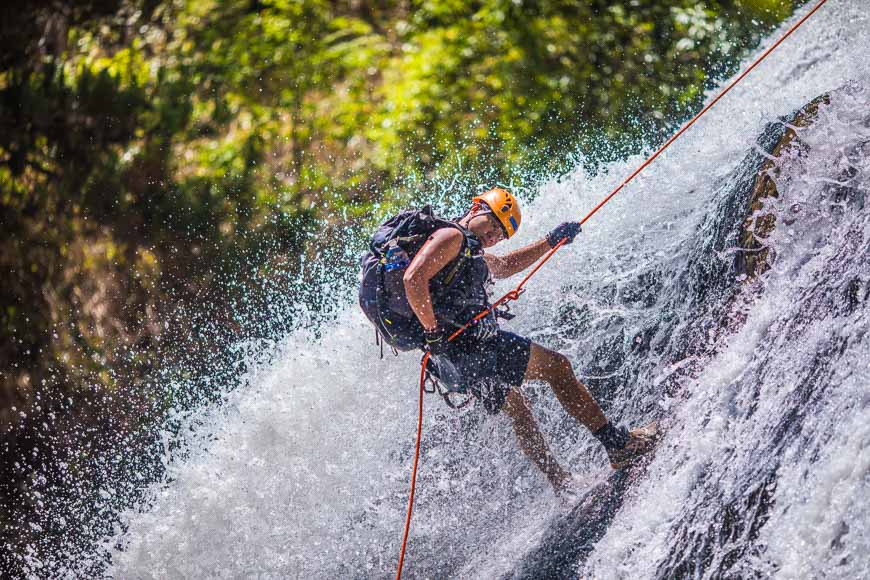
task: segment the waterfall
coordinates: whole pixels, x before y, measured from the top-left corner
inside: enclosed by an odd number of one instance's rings
[[[426,397],[418,493],[405,570],[406,578],[491,578],[548,577],[629,578],[809,577],[854,578],[870,576],[870,357],[870,213],[865,202],[870,186],[870,21],[864,1],[832,0],[656,162],[591,220],[575,243],[565,248],[530,282],[506,327],[565,354],[612,420],[633,426],[658,418],[665,433],[653,459],[594,532],[571,524],[571,508],[561,504],[519,450],[506,416],[487,416],[478,409],[452,412],[435,396]],[[251,366],[245,387],[230,392],[221,407],[202,410],[187,458],[170,463],[165,480],[151,486],[146,502],[125,514],[126,529],[105,540],[115,578],[387,578],[394,574],[404,520],[415,432],[419,354],[379,357],[371,328],[354,303],[316,333],[305,327],[284,338],[270,363]],[[559,221],[583,215],[642,160],[638,155],[589,174],[582,167],[543,186],[525,205],[523,227],[500,253],[540,238]],[[582,489],[613,485],[614,477],[598,444],[566,415],[548,388],[534,382],[524,388],[547,440]],[[795,124],[793,113],[823,93],[830,95],[806,127]],[[752,207],[752,188],[762,170],[778,192]],[[746,231],[746,219],[767,216],[774,222],[769,232]],[[798,136],[792,145],[775,150],[788,129]],[[746,263],[755,256],[765,263],[748,274]],[[772,43],[793,20],[758,47]],[[510,279],[495,289],[498,295],[512,286]],[[555,540],[562,529],[578,535]]]

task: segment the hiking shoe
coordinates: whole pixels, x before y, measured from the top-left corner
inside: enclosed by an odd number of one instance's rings
[[[629,439],[624,447],[616,449],[608,449],[607,454],[613,469],[617,470],[626,467],[643,455],[651,451],[654,447],[658,437],[658,430],[657,423],[654,421],[645,426],[636,428],[629,431]]]

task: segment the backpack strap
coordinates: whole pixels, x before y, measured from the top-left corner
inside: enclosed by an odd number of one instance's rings
[[[454,260],[454,264],[445,277],[443,282],[447,285],[450,285],[453,281],[456,275],[460,270],[468,261],[472,255],[471,249],[469,247],[466,238],[463,242],[463,248],[461,248],[457,259]]]

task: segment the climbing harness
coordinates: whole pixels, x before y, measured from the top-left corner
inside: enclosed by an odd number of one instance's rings
[[[462,375],[449,358],[435,355],[425,367],[426,383],[430,387],[423,391],[440,395],[448,407],[454,410],[458,410],[466,407],[476,398],[480,398],[482,394],[479,388],[467,385]],[[454,402],[453,395],[459,395],[465,397],[459,402]],[[434,374],[429,370],[434,366]]]
[[[828,0],[820,0],[816,5],[765,51],[744,71],[737,77],[694,117],[684,125],[643,163],[614,189],[579,222],[582,225],[641,172],[714,105],[786,39],[823,6]],[[426,351],[421,362],[420,389],[416,445],[411,480],[409,503],[396,576],[396,580],[400,580],[406,551],[412,515],[421,440],[424,385],[426,378],[426,368],[430,358],[430,353]],[[447,340],[451,341],[455,339],[478,320],[512,301],[517,300],[524,291],[524,286],[567,240],[563,239],[541,258],[535,266],[514,289],[508,292],[487,309],[481,312],[452,334]]]

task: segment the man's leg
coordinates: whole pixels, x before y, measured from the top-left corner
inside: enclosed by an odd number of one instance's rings
[[[562,490],[570,477],[570,473],[564,470],[554,458],[541,433],[529,407],[522,393],[517,388],[512,388],[508,394],[502,409],[513,421],[513,426],[521,449],[528,458],[532,460],[545,476],[557,492]]]
[[[547,382],[566,411],[592,432],[596,432],[607,424],[607,419],[600,407],[586,388],[576,377],[570,361],[563,355],[532,342],[528,365],[525,374],[525,380],[541,380]]]
[[[569,360],[563,355],[532,343],[524,380],[542,380],[548,383],[566,411],[591,431],[593,436],[603,445],[613,468],[617,469],[627,465],[653,448],[657,435],[657,427],[655,422],[629,431],[623,427],[618,427],[610,424],[600,407],[583,384],[575,376]]]

